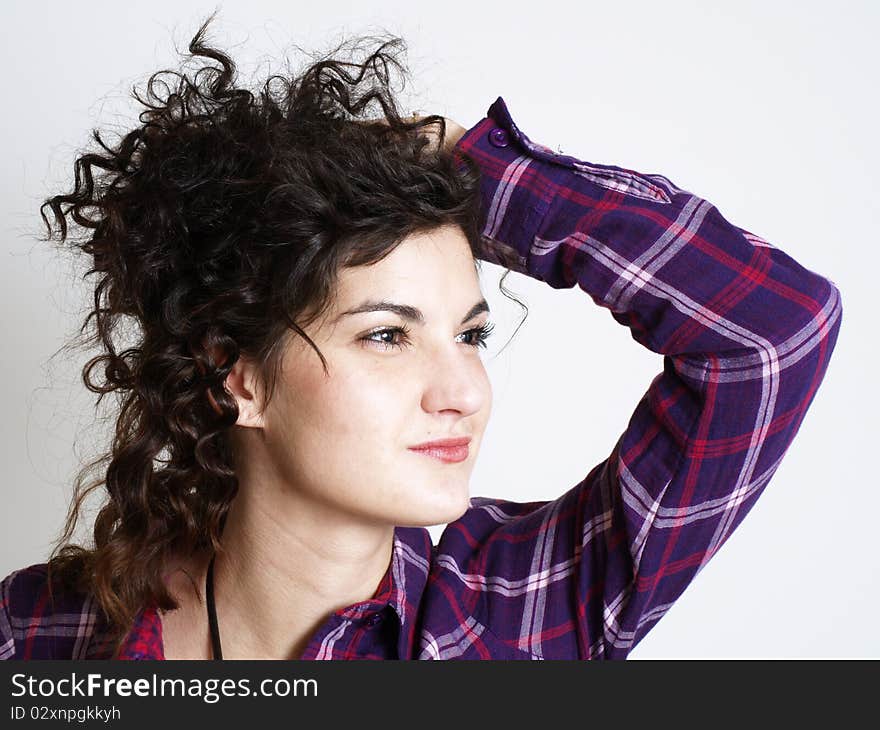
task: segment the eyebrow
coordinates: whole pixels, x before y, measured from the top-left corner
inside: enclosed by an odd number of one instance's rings
[[[365,301],[354,308],[341,313],[336,319],[336,322],[344,316],[377,311],[387,311],[397,314],[406,320],[424,324],[425,319],[423,313],[416,307],[384,300],[378,301]],[[485,299],[481,299],[467,312],[460,324],[464,324],[480,313],[490,311],[488,303]]]

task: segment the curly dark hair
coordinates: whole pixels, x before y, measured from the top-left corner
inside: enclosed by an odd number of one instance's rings
[[[178,607],[161,578],[167,558],[218,546],[224,520],[238,489],[230,438],[238,413],[236,401],[222,386],[236,360],[244,355],[256,363],[269,403],[282,354],[290,337],[299,335],[327,361],[302,329],[326,312],[340,268],[378,262],[409,235],[453,224],[465,233],[477,264],[485,255],[480,235],[479,173],[474,162],[430,145],[422,127],[437,125],[441,141],[446,132],[443,116],[401,117],[391,86],[391,71],[408,74],[398,57],[406,48],[401,38],[369,36],[343,43],[295,76],[270,75],[257,94],[236,86],[236,66],[227,54],[204,43],[211,15],[190,41],[188,60],[207,59],[196,72],[160,70],[150,76],[144,93],[133,87],[141,124],[110,146],[95,128],[91,135],[100,147],[76,158],[73,191],[48,198],[39,210],[48,232],[92,257],[87,275],[97,275],[92,308],[78,333],[85,343],[102,348],[81,370],[85,386],[101,398],[115,391],[119,404],[112,449],[80,470],[64,528],[49,559],[49,582],[94,595],[107,623],[116,658],[139,610],[149,602],[166,611]],[[86,497],[103,484],[107,494],[93,526],[94,547],[69,543]],[[380,43],[361,64],[332,57],[344,48],[354,49],[365,41]],[[137,335],[133,347],[118,344],[121,323],[133,324]],[[86,487],[87,476],[98,466],[100,476]],[[78,237],[68,230],[67,217],[82,231]],[[366,116],[378,104],[383,117]]]

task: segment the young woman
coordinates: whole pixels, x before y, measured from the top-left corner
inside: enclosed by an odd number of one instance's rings
[[[73,191],[50,198],[42,208],[48,229],[88,254],[97,282],[89,322],[104,353],[85,364],[83,379],[94,392],[120,396],[116,436],[105,459],[82,470],[62,538],[49,560],[7,575],[0,594],[0,658],[613,659],[626,657],[739,525],[778,468],[824,376],[841,324],[841,297],[836,286],[758,236],[728,222],[713,205],[663,177],[557,154],[522,133],[500,96],[468,130],[438,116],[403,117],[388,86],[398,40],[381,44],[361,65],[327,57],[294,78],[271,77],[257,96],[235,85],[235,65],[225,53],[204,43],[205,23],[188,48],[203,67],[193,75],[167,71],[151,76],[138,125],[113,146],[94,133],[100,149],[77,159]],[[578,286],[664,361],[608,458],[553,501],[524,503],[468,496],[470,477],[490,414],[491,388],[479,353],[492,328],[479,280],[480,260],[492,261],[558,288]],[[102,485],[107,491],[89,548],[68,543],[84,496]],[[424,526],[449,523],[436,547]],[[85,475],[97,465],[100,475],[85,489]],[[134,325],[134,341],[123,338],[122,325]],[[75,240],[67,220],[86,234]]]

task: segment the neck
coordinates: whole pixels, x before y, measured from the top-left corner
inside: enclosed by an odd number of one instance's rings
[[[299,659],[313,634],[333,612],[358,602],[372,598],[390,563],[394,531],[391,525],[364,522],[267,480],[250,481],[240,476],[239,491],[228,514],[214,568],[215,602],[224,658]]]

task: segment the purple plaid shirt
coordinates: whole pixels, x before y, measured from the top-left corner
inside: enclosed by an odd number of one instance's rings
[[[825,374],[843,320],[839,288],[760,237],[728,222],[714,205],[659,175],[583,161],[532,142],[515,124],[500,96],[456,145],[480,167],[484,208],[483,236],[493,249],[514,256],[512,268],[558,289],[578,286],[647,348],[663,355],[663,369],[653,378],[609,456],[555,500],[524,503],[475,497],[465,515],[446,527],[436,547],[425,528],[396,528],[392,561],[373,598],[331,614],[309,643],[303,659],[623,659],[659,620],[746,516],[772,477],[795,436]],[[108,645],[97,606],[90,597],[56,596],[55,606],[49,604],[44,563],[17,570],[3,581],[0,596],[0,658],[107,658]],[[141,610],[121,657],[131,659],[163,659],[161,620],[154,606]]]

